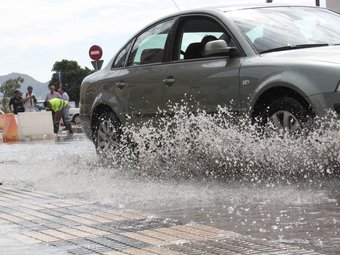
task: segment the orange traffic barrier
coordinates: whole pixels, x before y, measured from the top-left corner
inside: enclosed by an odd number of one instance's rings
[[[1,114],[0,117],[0,130],[3,130],[5,125],[5,121],[6,117],[5,114]]]
[[[18,127],[13,113],[9,113],[11,114],[5,114],[6,117],[5,122],[3,133],[3,138],[4,142],[17,141],[18,141]]]

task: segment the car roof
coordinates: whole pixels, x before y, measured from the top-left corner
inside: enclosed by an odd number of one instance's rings
[[[225,12],[237,10],[251,9],[262,8],[284,7],[304,7],[321,8],[317,6],[304,5],[298,4],[271,4],[267,3],[269,4],[243,4],[227,5],[211,7],[207,7],[206,9],[213,9],[218,11]]]
[[[269,8],[290,7],[300,7],[319,8],[323,8],[323,7],[307,5],[295,4],[280,4],[266,3],[262,4],[258,3],[259,4],[231,4],[219,6],[212,6],[189,9],[177,12],[167,15],[155,20],[147,26],[142,29],[144,29],[149,26],[156,23],[166,19],[178,16],[187,14],[200,13],[217,13],[215,12],[225,13],[231,11],[262,8]]]
[[[252,9],[263,8],[269,8],[290,7],[302,7],[317,8],[321,8],[323,7],[309,5],[293,4],[272,4],[267,3],[263,4],[234,4],[218,6],[213,6],[201,8],[191,9],[172,14],[171,16],[175,16],[177,14],[182,14],[196,12],[208,12],[213,11],[222,12],[226,12],[238,10]]]

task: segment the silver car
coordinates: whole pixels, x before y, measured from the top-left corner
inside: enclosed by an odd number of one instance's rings
[[[238,116],[246,115],[261,124],[271,121],[276,127],[294,131],[302,129],[317,116],[325,116],[328,110],[340,115],[340,15],[327,9],[316,7],[262,5],[258,6],[213,8],[181,12],[161,19],[146,27],[130,39],[103,69],[85,78],[81,86],[81,102],[80,115],[86,134],[93,139],[97,149],[108,149],[119,137],[118,131],[120,126],[157,117],[159,112],[171,113],[171,105],[187,103],[194,112],[199,108],[211,113],[216,112],[218,106],[224,107]]]

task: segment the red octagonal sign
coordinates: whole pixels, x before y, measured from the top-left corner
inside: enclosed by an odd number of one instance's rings
[[[89,54],[90,58],[96,61],[99,61],[101,59],[103,52],[100,46],[96,45],[92,45],[94,46],[91,46],[89,50]]]

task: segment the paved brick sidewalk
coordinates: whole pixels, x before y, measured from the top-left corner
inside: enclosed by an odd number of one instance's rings
[[[117,255],[129,254],[152,255],[205,254],[285,254],[298,254],[315,255],[319,253],[285,245],[254,239],[240,235],[234,232],[227,231],[204,225],[196,224],[184,224],[170,219],[160,218],[154,215],[131,210],[122,210],[105,206],[90,205],[62,199],[52,194],[0,188],[0,232],[4,232],[9,228],[14,228],[16,232],[16,238],[27,247],[45,246],[62,251],[66,254],[94,254]]]

